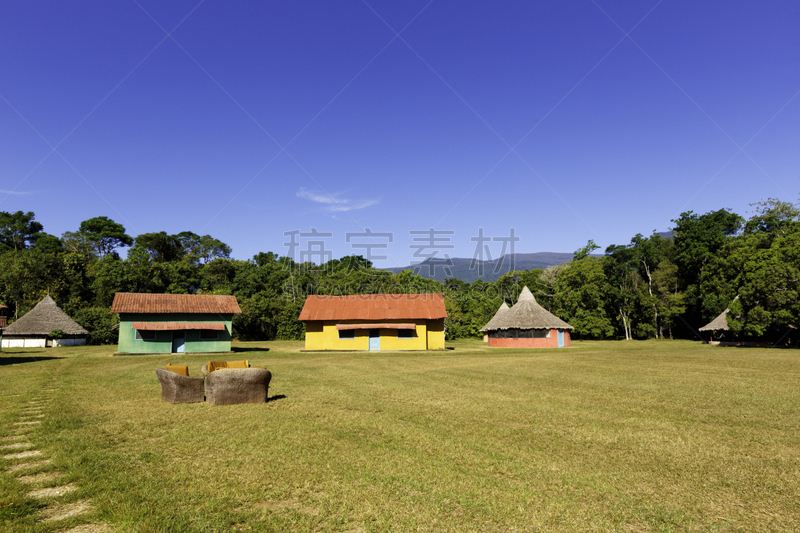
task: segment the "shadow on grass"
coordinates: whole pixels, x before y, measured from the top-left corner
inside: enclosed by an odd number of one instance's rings
[[[269,351],[268,347],[261,348],[253,347],[254,348],[246,347],[232,347],[231,350],[233,352],[264,352]]]
[[[4,365],[8,365],[24,363],[29,363],[49,360],[62,359],[62,357],[34,356],[22,357],[23,356],[18,357],[16,356],[6,357],[4,354],[0,353],[0,366]]]
[[[286,395],[280,394],[281,395],[277,395],[270,397],[268,397],[265,402],[266,403],[267,403],[283,399],[287,398]]]

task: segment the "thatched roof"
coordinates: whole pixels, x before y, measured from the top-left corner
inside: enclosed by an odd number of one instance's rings
[[[482,332],[488,332],[489,330],[493,330],[495,325],[499,322],[499,318],[504,315],[507,310],[509,310],[509,306],[504,302],[503,302],[496,313],[484,327],[479,330]]]
[[[708,324],[704,326],[699,328],[699,331],[714,331],[719,330],[728,331],[729,327],[727,321],[727,316],[731,310],[727,307],[724,311]],[[739,297],[738,295],[734,299],[735,302]]]
[[[728,331],[729,328],[726,317],[730,311],[727,307],[724,311],[711,322],[705,326],[699,328],[699,331],[710,331],[721,330]]]
[[[497,322],[492,326],[491,330],[504,329],[574,329],[572,326],[557,317],[538,304],[527,286],[521,292],[518,302],[501,316],[497,317]]]
[[[61,330],[68,335],[88,335],[88,331],[78,324],[59,308],[53,299],[48,295],[39,302],[34,308],[12,324],[6,327],[3,335],[8,336],[41,335],[47,335],[54,330]]]

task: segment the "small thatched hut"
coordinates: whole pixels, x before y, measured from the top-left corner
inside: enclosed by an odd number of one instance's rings
[[[513,307],[498,314],[483,328],[488,334],[488,343],[490,347],[517,347],[528,348],[551,347],[569,347],[571,343],[569,330],[574,328],[539,305],[526,285],[522,291],[518,301]]]
[[[730,312],[730,308],[726,308],[724,311],[708,324],[698,329],[702,332],[707,331],[709,332],[709,343],[714,343],[713,336],[715,331],[720,331],[724,332],[730,330],[727,321],[727,317]],[[738,294],[734,300],[738,299]]]
[[[88,331],[81,326],[60,309],[52,298],[48,295],[30,311],[13,323],[5,328],[2,339],[2,347],[37,347],[82,345],[86,343]],[[52,337],[51,332],[59,330],[63,333],[59,338]]]
[[[484,327],[479,330],[484,333],[483,338],[484,342],[488,342],[489,334],[488,335],[489,330],[493,329],[495,324],[499,323],[500,318],[510,307],[504,302],[503,302],[496,313]]]

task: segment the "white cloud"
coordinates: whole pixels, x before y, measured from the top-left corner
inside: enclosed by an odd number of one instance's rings
[[[31,192],[25,191],[18,191],[12,190],[0,189],[0,194],[17,195],[25,195],[32,194]]]
[[[379,199],[360,199],[356,200],[352,199],[342,198],[340,193],[330,194],[319,191],[310,191],[303,187],[296,192],[297,197],[321,204],[325,206],[323,210],[330,213],[338,213],[361,209],[374,205],[379,203]]]

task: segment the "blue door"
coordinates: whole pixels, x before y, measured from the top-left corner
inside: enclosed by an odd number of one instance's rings
[[[558,330],[558,347],[564,347],[564,334],[563,330]]]
[[[380,350],[380,329],[369,329],[369,351],[376,351]]]
[[[179,331],[173,331],[172,350],[173,353],[185,353],[185,331],[181,330]]]

